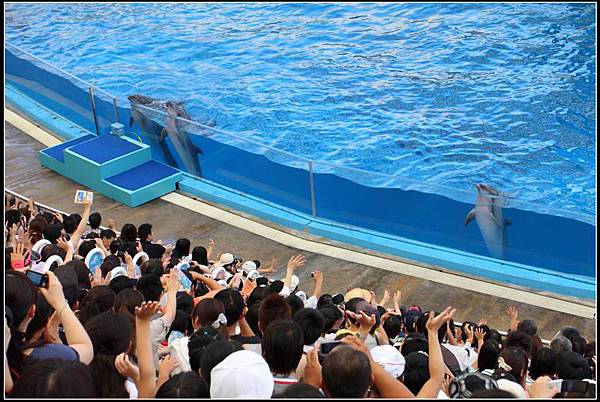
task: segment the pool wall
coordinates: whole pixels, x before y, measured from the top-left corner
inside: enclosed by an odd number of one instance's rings
[[[476,222],[464,227],[464,218],[474,205],[443,196],[419,191],[370,186],[378,180],[375,174],[342,168],[336,169],[314,162],[309,166],[304,159],[238,138],[228,138],[225,144],[222,133],[203,127],[195,127],[190,141],[204,153],[200,157],[203,178],[189,176],[180,183],[180,189],[211,201],[218,202],[291,227],[351,244],[490,279],[568,295],[589,298],[595,298],[595,225],[578,220],[510,207],[504,209],[504,216],[513,222],[507,229],[507,244],[503,260],[491,259]],[[106,134],[116,119],[127,127],[128,135],[151,145],[153,158],[162,162],[169,162],[164,149],[151,134],[142,132],[134,125],[135,135],[129,131],[130,109],[122,102],[114,103],[110,96],[98,91],[94,92],[95,120],[90,103],[89,89],[83,81],[15,49],[5,49],[6,71],[6,100],[8,104],[66,139],[88,132]],[[166,125],[166,115],[157,112],[151,121],[159,128]],[[168,141],[167,146],[178,167],[184,166]]]

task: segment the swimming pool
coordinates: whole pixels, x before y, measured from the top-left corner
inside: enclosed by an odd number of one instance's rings
[[[242,4],[9,4],[6,8],[6,40],[123,99],[135,92],[166,100],[183,101],[193,119],[305,158],[397,177],[397,181],[373,174],[368,182],[379,187],[407,188],[404,178],[414,179],[420,185],[409,187],[471,203],[477,182],[489,183],[510,196],[517,206],[595,223],[595,6],[591,4]],[[315,164],[315,171],[327,171],[324,165]],[[293,161],[277,160],[294,167]]]
[[[61,41],[51,41],[53,45],[42,44],[40,52],[49,52],[43,60],[33,55],[35,47],[24,49],[9,42],[5,51],[6,67],[7,103],[66,139],[84,132],[109,133],[111,123],[118,121],[124,124],[127,135],[150,145],[153,158],[192,174],[201,175],[203,180],[186,179],[179,186],[186,192],[200,191],[201,197],[307,232],[421,262],[495,280],[592,299],[595,295],[595,182],[588,183],[595,175],[595,161],[577,161],[593,165],[581,178],[587,187],[577,187],[576,196],[591,195],[592,214],[585,207],[569,208],[575,199],[559,196],[553,201],[529,202],[531,197],[519,198],[512,193],[526,189],[529,174],[538,173],[540,182],[548,182],[540,194],[563,191],[554,186],[572,187],[569,158],[579,152],[594,154],[587,143],[595,144],[595,138],[575,130],[569,140],[557,135],[555,141],[586,141],[562,154],[564,166],[554,164],[551,156],[544,154],[544,161],[536,163],[529,139],[505,139],[504,145],[512,147],[520,141],[524,147],[512,149],[505,156],[520,155],[519,166],[526,173],[525,177],[509,176],[516,183],[524,179],[522,190],[499,185],[494,181],[506,172],[494,163],[496,148],[490,148],[487,137],[468,140],[485,151],[472,158],[487,160],[487,176],[477,176],[477,167],[461,159],[461,150],[456,151],[456,169],[447,169],[448,181],[440,185],[414,172],[409,175],[392,175],[363,167],[359,169],[316,159],[325,145],[316,143],[309,158],[298,150],[265,145],[269,137],[258,134],[272,130],[235,128],[245,120],[220,119],[220,105],[214,105],[215,115],[203,114],[199,102],[185,99],[184,104],[192,119],[205,124],[177,120],[176,130],[168,124],[175,122],[162,111],[142,106],[132,107],[123,92],[113,92],[137,74],[144,85],[152,87],[151,74],[156,81],[155,92],[145,94],[163,100],[177,98],[166,93],[161,97],[159,88],[166,88],[160,72],[122,68],[103,78],[115,96],[100,90],[96,79],[93,112],[88,91],[89,84],[73,74],[89,78],[98,76],[107,66],[100,65],[94,70],[86,64],[104,57],[92,50],[85,59],[72,56],[81,50],[75,47],[69,57],[76,66],[65,71],[53,66],[66,57],[48,50]],[[478,201],[475,185],[479,181],[500,189],[503,193],[491,215],[485,210],[499,198],[493,195]],[[188,94],[194,86],[172,70],[167,70],[173,86],[168,89]],[[77,16],[78,6],[69,15],[69,5],[49,5],[53,14]],[[139,4],[126,6],[113,16],[123,18],[128,12],[153,10]],[[241,5],[241,7],[266,7],[266,14],[294,5],[255,5]],[[102,27],[105,22],[100,12],[99,21],[74,19],[79,23]],[[173,132],[190,141],[179,152]],[[17,25],[15,19],[38,18],[28,14],[26,18],[13,9],[10,24]],[[272,121],[260,122],[261,112],[247,106],[256,113],[252,117],[258,126]],[[379,156],[376,142],[364,155]],[[405,145],[405,152],[419,156],[420,150]],[[160,57],[147,48],[145,57],[138,53],[138,58]],[[348,117],[346,133],[361,133],[366,130],[350,131],[352,119]],[[443,142],[447,139],[432,132],[430,140]],[[435,170],[437,165],[426,165],[422,160],[416,167]],[[341,150],[361,151],[353,142]],[[296,131],[298,141],[305,141],[306,131]],[[195,157],[201,170],[196,173],[190,155]],[[210,5],[184,5],[205,11]],[[225,90],[218,102],[232,99]],[[214,81],[210,86],[214,92],[222,89]],[[66,26],[70,28],[73,19],[63,17]],[[116,68],[110,59],[104,58],[105,65]],[[63,35],[60,22],[54,35]],[[326,128],[328,119],[315,121]],[[463,188],[458,184],[461,180],[471,188]],[[163,127],[167,129],[165,139],[161,139]],[[467,215],[475,205],[477,214]],[[315,12],[310,4],[304,12]],[[49,29],[43,21],[39,30]],[[465,226],[470,215],[474,223]],[[586,102],[595,107],[593,97]],[[565,91],[580,96],[577,90]],[[574,108],[582,104],[573,100]],[[439,155],[443,159],[454,154]]]

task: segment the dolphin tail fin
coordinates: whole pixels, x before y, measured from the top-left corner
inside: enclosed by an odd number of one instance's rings
[[[512,222],[508,219],[505,218],[504,221],[505,226],[509,226],[512,225]]]
[[[467,215],[465,219],[464,225],[466,226],[475,218],[476,214],[476,210],[474,207]]]

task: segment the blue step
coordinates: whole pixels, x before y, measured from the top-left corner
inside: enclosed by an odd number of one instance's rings
[[[84,180],[90,176],[99,179],[110,177],[140,165],[151,160],[151,150],[149,146],[127,137],[119,137],[111,135],[103,135],[67,148],[64,151],[65,162],[71,170],[70,175],[77,181],[78,178]]]
[[[67,148],[92,139],[96,137],[95,135],[87,134],[62,143],[52,147],[39,151],[40,160],[42,165],[47,167],[62,174],[62,170],[64,169],[64,150]]]
[[[183,178],[182,173],[176,169],[159,162],[153,160],[103,180],[111,189],[109,196],[114,199],[132,207],[135,207],[155,198],[160,197],[177,189],[175,184]]]

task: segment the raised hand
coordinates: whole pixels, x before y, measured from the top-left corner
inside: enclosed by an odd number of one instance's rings
[[[135,308],[135,312],[136,318],[143,321],[148,321],[159,311],[160,307],[160,302],[143,302],[140,306]]]
[[[385,308],[385,305],[390,298],[390,294],[388,290],[386,289],[384,289],[384,294],[379,304],[380,306],[384,306]]]
[[[480,318],[477,324],[479,326],[486,325],[487,323],[487,319],[486,319],[482,317],[483,318]]]
[[[175,359],[170,357],[172,356],[168,355],[159,361],[159,376],[168,378],[173,371],[177,368],[179,367],[179,362]]]
[[[11,253],[11,262],[15,262],[19,261],[23,262],[24,260],[24,247],[23,243],[17,242],[15,246],[13,246],[13,249]]]
[[[69,251],[69,245],[67,241],[66,241],[61,237],[60,236],[57,240],[57,246],[67,252]]]
[[[311,385],[317,389],[321,387],[322,381],[322,368],[319,362],[318,357],[318,347],[319,347],[316,343],[312,350],[306,354],[306,360],[307,362],[304,371],[302,382]]]
[[[437,333],[438,329],[453,317],[457,309],[452,309],[452,307],[448,307],[437,316],[433,315],[435,314],[432,310],[429,314],[428,320],[426,324],[427,332],[432,331]]]
[[[537,378],[535,382],[528,387],[529,396],[533,399],[536,398],[541,398],[546,399],[552,398],[559,393],[558,385],[554,384],[550,384],[551,379],[547,376],[542,376]]]
[[[99,286],[103,285],[101,270],[100,268],[96,268],[94,271],[94,273],[91,281],[91,285],[92,287]]]
[[[302,255],[298,255],[296,256],[292,256],[289,260],[287,264],[287,270],[293,272],[297,268],[304,266],[306,261],[305,257]]]
[[[115,359],[115,366],[117,370],[122,376],[132,378],[136,384],[139,382],[139,369],[132,364],[127,354],[125,353],[120,353]]]
[[[473,329],[471,325],[468,324],[466,325],[464,330],[467,337],[467,342],[471,343],[472,345],[474,337]]]
[[[518,312],[515,306],[510,305],[506,311],[506,312],[509,317],[511,321],[511,322],[519,320],[518,319]]]
[[[359,323],[359,327],[367,332],[371,330],[371,328],[375,325],[376,321],[376,319],[375,315],[368,316],[362,311],[358,314],[348,310],[346,310],[346,314],[351,318],[358,320]]]
[[[483,340],[486,333],[483,329],[479,328],[476,328],[474,332],[474,335],[478,342],[478,345],[482,345],[483,344]]]
[[[107,221],[107,227],[112,230],[115,231],[116,229],[116,223],[114,219],[112,218],[108,218]]]
[[[48,289],[42,288],[38,288],[40,292],[45,298],[50,305],[57,311],[60,312],[65,304],[65,297],[63,292],[63,288],[59,280],[56,276],[51,270],[46,273],[48,275],[49,279]]]

